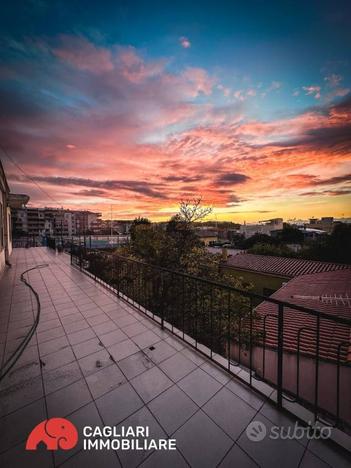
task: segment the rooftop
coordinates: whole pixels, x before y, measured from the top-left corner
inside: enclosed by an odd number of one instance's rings
[[[271,297],[279,300],[322,312],[329,315],[351,319],[351,269],[346,269],[305,275],[293,278],[272,295]],[[297,338],[298,330],[302,327],[309,327],[310,330],[305,330],[301,345],[301,352],[314,356],[316,351],[316,318],[302,312],[286,307],[284,314],[284,337],[286,350],[297,352]],[[321,319],[320,348],[320,358],[337,360],[338,346],[341,342],[349,342],[351,337],[351,328],[346,325],[336,323],[326,319]],[[277,320],[266,320],[266,345],[277,346]],[[269,314],[277,314],[276,305],[266,301],[257,306],[256,310],[261,318]],[[340,349],[340,357],[351,361],[351,343],[349,349],[345,346]],[[263,328],[262,319],[257,328]]]
[[[160,329],[151,319],[124,302],[69,264],[69,257],[65,254],[57,255],[45,248],[15,249],[11,258],[12,268],[7,269],[0,281],[0,357],[4,360],[11,354],[32,324],[36,309],[30,290],[18,279],[24,270],[40,264],[49,264],[46,268],[30,271],[27,277],[39,295],[42,307],[38,329],[17,364],[0,384],[0,465],[6,467],[86,467],[90,466],[117,467],[152,467],[159,466],[182,467],[283,466],[294,467],[325,466],[344,467],[349,466],[346,458],[332,446],[320,440],[295,440],[266,438],[259,443],[248,440],[245,430],[251,421],[260,421],[270,428],[275,425],[284,426],[286,431],[295,424],[295,420],[272,406],[268,399],[256,393],[169,333]],[[25,452],[24,447],[26,438],[35,425],[52,416],[66,417],[75,424],[80,433],[84,425],[146,425],[150,427],[150,436],[156,438],[176,438],[177,450],[173,452],[117,451],[83,451],[81,441],[73,450],[52,452],[44,450]]]
[[[244,270],[276,275],[288,278],[292,278],[297,276],[323,272],[340,270],[351,269],[350,265],[317,261],[293,258],[260,255],[243,253],[243,254],[233,256],[228,258],[226,265],[235,268]]]

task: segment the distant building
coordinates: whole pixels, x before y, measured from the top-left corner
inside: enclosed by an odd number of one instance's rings
[[[251,237],[256,234],[264,234],[270,236],[273,231],[279,230],[283,230],[283,218],[275,218],[269,220],[261,221],[257,224],[246,224],[240,225],[239,233],[243,235],[247,238]]]
[[[315,229],[323,231],[329,233],[331,233],[334,227],[337,223],[334,219],[334,217],[321,217],[320,219],[316,218],[313,218],[309,219],[309,223],[307,223],[303,226],[307,229]]]
[[[0,160],[0,276],[3,271],[7,262],[9,262],[9,258],[12,252],[12,242],[11,219],[11,207],[19,207],[28,202],[29,198],[27,195],[11,194],[3,167]]]
[[[41,236],[56,236],[69,237],[80,234],[84,234],[90,232],[94,232],[95,226],[102,214],[93,212],[80,210],[68,210],[57,208],[38,208],[26,207],[24,208],[15,208],[12,210],[13,224],[13,231],[15,235],[19,236],[23,235],[36,237]]]
[[[112,220],[106,219],[108,220],[99,220],[99,224],[98,224],[96,232],[99,233],[110,234],[112,231],[112,235],[129,234],[130,228],[132,224],[132,222],[128,220]]]
[[[237,276],[241,276],[245,282],[254,284],[253,292],[268,296],[283,286],[286,282],[295,277],[303,275],[328,271],[351,269],[351,265],[316,261],[301,259],[283,257],[248,254],[244,253],[227,258],[226,264],[223,264],[223,268],[227,269]]]
[[[327,235],[327,231],[326,231],[319,229],[307,227],[306,226],[299,229],[303,234],[304,236],[304,241],[309,240],[316,240],[322,237],[323,236]]]
[[[205,227],[206,228],[198,227],[200,228],[196,228],[195,232],[202,242],[207,246],[214,242],[218,241],[218,230]]]

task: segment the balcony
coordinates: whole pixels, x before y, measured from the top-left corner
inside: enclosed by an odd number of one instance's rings
[[[40,247],[27,249],[16,248],[11,258],[12,268],[6,271],[0,281],[0,354],[3,362],[12,354],[33,323],[36,313],[36,304],[33,294],[19,279],[24,270],[42,264],[49,266],[30,271],[26,276],[40,297],[41,313],[38,328],[21,357],[0,384],[0,465],[5,467],[44,466],[83,467],[100,465],[104,467],[149,467],[160,466],[181,467],[282,466],[295,467],[326,466],[345,467],[349,465],[346,453],[333,444],[304,437],[300,440],[266,438],[259,442],[249,440],[245,430],[252,421],[260,421],[268,430],[274,426],[284,427],[284,434],[295,425],[296,420],[286,412],[278,409],[272,401],[274,389],[265,384],[265,395],[246,385],[169,331],[140,310],[70,264],[69,256]],[[151,438],[176,438],[177,450],[173,452],[155,451],[83,451],[81,442],[72,450],[51,452],[42,447],[36,452],[24,451],[26,438],[36,424],[50,417],[67,417],[81,431],[84,426],[149,426]],[[238,367],[238,373],[246,371]]]

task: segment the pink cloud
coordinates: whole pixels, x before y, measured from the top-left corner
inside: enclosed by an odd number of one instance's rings
[[[274,91],[280,89],[282,87],[282,83],[278,81],[272,81],[271,85],[267,88],[267,92]]]
[[[247,96],[253,97],[256,96],[256,90],[252,88],[252,89],[247,90]]]
[[[60,43],[58,47],[52,49],[53,54],[63,61],[68,63],[72,66],[81,70],[85,70],[97,74],[110,71],[114,68],[110,51],[104,48],[96,46],[83,37],[68,35],[60,35]]]
[[[315,99],[320,99],[321,95],[320,90],[321,92],[321,88],[320,86],[316,86],[310,85],[312,86],[304,86],[303,89],[304,90],[306,95],[313,95]]]
[[[234,92],[233,95],[236,99],[240,101],[244,101],[245,99],[244,92],[242,90],[238,90]]]
[[[182,47],[186,49],[191,47],[191,43],[189,39],[187,37],[183,36],[179,38],[179,42]]]
[[[328,86],[333,87],[337,87],[343,79],[341,75],[333,74],[332,74],[328,76],[323,79],[327,82]]]
[[[208,74],[204,69],[196,67],[189,67],[183,72],[182,76],[193,88],[195,95],[202,93],[206,95],[210,95],[212,93],[212,89],[215,82],[214,78],[210,78]]]
[[[135,48],[130,46],[131,47],[117,47],[118,52],[116,60],[123,76],[128,80],[135,83],[139,83],[147,79],[160,75],[164,71],[166,64],[166,60],[162,60],[147,62],[142,58],[138,54]]]

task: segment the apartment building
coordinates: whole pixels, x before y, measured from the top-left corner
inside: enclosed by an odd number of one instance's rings
[[[262,234],[271,235],[272,232],[283,229],[283,218],[275,218],[273,219],[261,221],[256,224],[244,224],[240,226],[239,233],[244,235],[245,238],[249,238],[256,234]]]
[[[12,210],[13,224],[13,231],[15,235],[42,236],[48,235],[51,236],[62,236],[64,237],[93,232],[101,214],[88,211],[81,211],[67,210],[56,208],[18,208]]]

